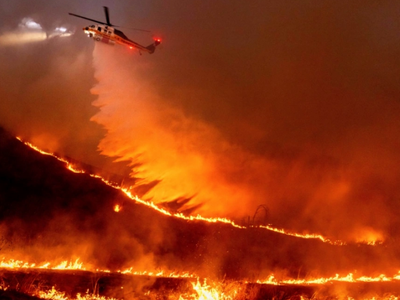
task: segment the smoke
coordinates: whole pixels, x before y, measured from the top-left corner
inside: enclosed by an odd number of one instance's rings
[[[7,75],[0,82],[0,120],[2,125],[44,149],[60,153],[113,172],[125,174],[127,163],[138,183],[158,183],[145,197],[161,202],[183,197],[192,198],[185,206],[205,215],[252,219],[257,208],[261,204],[269,209],[265,222],[296,231],[320,232],[340,239],[369,240],[398,236],[399,157],[397,151],[400,145],[399,69],[398,2],[389,1],[377,7],[374,1],[353,2],[329,1],[255,2],[247,5],[243,1],[217,2],[194,1],[191,6],[183,6],[179,0],[136,4],[119,2],[117,7],[110,6],[111,20],[151,30],[164,42],[152,56],[143,56],[122,47],[96,44],[92,57],[93,42],[80,33],[66,38],[47,39],[42,42],[10,45],[0,49],[4,59],[0,65],[0,72]],[[74,30],[68,11],[101,20],[104,16],[98,3],[81,4],[58,0],[50,5],[46,1],[5,3],[1,36],[18,30],[21,20],[28,17],[46,32],[63,27]],[[123,30],[127,35],[142,44],[150,43],[150,37]],[[86,22],[78,19],[73,23],[78,28]]]
[[[111,161],[99,156],[96,152],[96,148],[98,141],[103,134],[103,130],[88,120],[96,111],[90,104],[93,99],[89,91],[94,82],[90,50],[93,44],[78,42],[85,37],[74,33],[76,27],[53,15],[57,20],[50,21],[42,15],[50,12],[43,10],[39,15],[34,9],[21,6],[14,20],[15,24],[10,20],[0,27],[0,54],[5,58],[0,65],[0,72],[4,75],[0,83],[1,100],[0,105],[0,122],[2,126],[19,136],[50,152],[56,152],[82,162],[99,167],[108,166],[108,172],[123,172],[123,168],[119,165],[113,167]],[[7,7],[12,11],[13,4]]]
[[[268,20],[259,18],[253,23],[261,52],[234,42],[239,25],[228,18],[237,15],[232,6],[216,5],[206,18],[202,12],[206,7],[198,2],[197,11],[180,7],[178,22],[185,23],[189,18],[198,20],[190,28],[173,26],[176,31],[169,44],[149,58],[130,54],[124,50],[96,45],[94,51],[95,78],[99,81],[91,91],[98,97],[94,104],[100,111],[91,119],[103,126],[107,133],[98,145],[102,154],[130,164],[133,176],[145,182],[159,182],[146,196],[157,203],[181,197],[193,197],[188,206],[202,205],[195,211],[207,216],[251,217],[261,203],[269,208],[267,222],[294,230],[315,231],[344,239],[372,241],[393,234],[399,189],[396,184],[400,175],[397,155],[400,106],[395,96],[398,90],[392,78],[399,71],[384,67],[391,61],[396,66],[395,45],[384,44],[376,32],[383,32],[382,17],[390,13],[386,10],[374,19],[375,28],[366,27],[370,6],[357,13],[358,5],[351,6],[343,12],[341,4],[324,4],[313,9],[304,7],[300,15],[285,6],[269,7],[271,16]],[[221,19],[231,30],[221,37]],[[200,41],[206,35],[215,47]],[[249,33],[247,46],[255,39],[254,33]],[[385,31],[385,36],[390,39],[392,31]],[[262,31],[265,27],[268,34],[268,40]],[[155,7],[155,15],[163,8]],[[217,33],[209,35],[212,27]],[[245,55],[237,56],[242,49]],[[166,32],[171,29],[166,22]],[[163,14],[162,21],[169,17]]]
[[[103,126],[107,131],[106,137],[98,144],[102,154],[116,158],[121,161],[127,161],[132,167],[132,176],[142,179],[142,183],[160,181],[147,196],[158,202],[169,201],[179,197],[194,197],[190,205],[202,204],[199,212],[211,216],[223,216],[237,214],[248,207],[250,211],[254,209],[250,200],[252,192],[243,183],[244,178],[236,181],[234,174],[242,174],[247,160],[250,168],[255,162],[238,148],[228,143],[216,128],[198,119],[187,116],[180,110],[164,102],[162,96],[155,93],[150,84],[140,78],[151,67],[140,61],[142,57],[128,56],[122,59],[118,59],[115,52],[120,50],[96,44],[94,52],[95,77],[99,81],[91,91],[99,97],[93,104],[101,110],[92,119]],[[255,173],[253,178],[261,174]]]
[[[363,176],[355,173],[363,167],[353,160],[352,164],[334,157],[310,151],[296,149],[288,154],[284,150],[277,154],[271,151],[262,156],[230,142],[226,138],[216,127],[197,118],[187,115],[181,110],[164,101],[162,95],[157,94],[154,87],[144,78],[155,66],[151,66],[138,56],[117,56],[115,52],[119,49],[97,44],[94,50],[95,75],[98,82],[91,91],[99,97],[93,104],[101,110],[91,119],[104,126],[108,133],[99,145],[101,153],[129,163],[132,168],[132,176],[142,179],[142,183],[160,181],[146,196],[159,203],[181,197],[193,197],[189,205],[202,205],[196,211],[206,216],[241,217],[253,214],[259,204],[265,204],[274,213],[281,213],[287,221],[277,217],[272,217],[277,223],[291,226],[295,229],[307,230],[314,229],[332,234],[340,232],[339,237],[351,239],[372,241],[384,239],[382,230],[389,223],[373,220],[377,211],[390,215],[386,205],[378,200],[382,195],[376,194],[369,188],[367,193],[362,193],[363,189],[367,188],[372,175],[367,170]],[[350,216],[355,212],[348,209],[363,211],[355,220]],[[360,206],[360,201],[371,199],[368,207]],[[347,226],[342,227],[343,220]]]

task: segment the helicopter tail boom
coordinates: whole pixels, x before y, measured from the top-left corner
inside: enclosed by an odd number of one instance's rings
[[[156,48],[156,46],[157,46],[162,42],[158,39],[156,40],[155,41],[155,42],[150,45],[146,47],[145,47],[148,51],[148,53],[152,54],[152,52],[153,54]]]

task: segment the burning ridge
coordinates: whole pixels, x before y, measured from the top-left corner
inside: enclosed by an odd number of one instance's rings
[[[357,277],[385,274],[397,274],[399,265],[396,253],[389,245],[370,246],[361,244],[350,244],[339,247],[315,238],[300,238],[264,228],[253,227],[245,228],[225,219],[208,219],[174,214],[133,196],[127,190],[89,174],[83,173],[59,158],[55,159],[51,154],[33,151],[7,133],[1,131],[0,142],[2,155],[0,173],[1,178],[0,201],[1,206],[0,225],[2,239],[1,252],[5,261],[11,258],[38,264],[48,262],[80,259],[88,269],[117,271],[131,268],[137,272],[162,270],[166,272],[186,272],[209,278],[227,278],[263,280],[273,273],[279,282],[283,278],[304,278],[308,275],[330,277],[334,274],[348,274],[358,270]],[[116,205],[120,206],[118,213],[114,209]],[[387,256],[392,258],[389,262]]]
[[[229,224],[234,227],[243,229],[248,227],[236,224],[235,222],[226,218],[207,218],[200,215],[192,216],[194,215],[186,215],[182,213],[172,213],[150,201],[142,200],[138,196],[131,193],[131,187],[126,188],[112,181],[107,180],[100,176],[93,174],[88,174],[92,177],[100,179],[106,184],[123,192],[131,199],[139,203],[146,205],[163,214],[169,216],[192,221],[196,220],[214,223],[224,223]],[[332,244],[333,245],[345,245],[346,243],[340,240],[332,240],[319,234],[304,234],[292,232],[289,232],[281,228],[276,228],[270,225],[258,225],[257,227],[283,234],[300,238],[309,239],[317,239],[323,242]],[[86,173],[84,170],[77,168],[68,160],[49,152],[44,151],[30,143],[24,141],[18,137],[16,138],[26,145],[42,154],[51,156],[66,164],[67,169],[75,173]],[[382,244],[381,240],[376,242],[365,243],[369,245]],[[121,209],[118,203],[113,209],[117,212]]]

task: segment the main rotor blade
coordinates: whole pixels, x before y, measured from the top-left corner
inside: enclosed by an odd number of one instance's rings
[[[70,13],[68,14],[70,15],[84,19],[95,22],[97,23],[111,26],[110,24],[106,23],[96,20],[81,16],[76,14]]]
[[[150,33],[152,31],[142,29],[134,28],[130,28],[128,29],[139,31],[146,32]]]
[[[114,26],[112,27],[117,27],[126,29],[139,31],[146,32],[150,33],[152,31],[143,29],[138,28],[134,28],[123,26],[112,25]]]
[[[108,26],[112,26],[111,22],[110,24],[109,14],[108,7],[104,6],[104,10],[106,18],[107,24]]]

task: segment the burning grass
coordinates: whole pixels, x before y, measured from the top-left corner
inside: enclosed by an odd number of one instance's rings
[[[182,213],[172,213],[153,202],[140,199],[137,195],[132,194],[131,190],[132,186],[125,187],[115,182],[109,181],[98,175],[89,173],[90,176],[100,179],[106,184],[125,193],[130,199],[147,206],[157,211],[158,212],[168,216],[190,221],[201,221],[213,223],[221,223],[228,224],[236,228],[244,229],[248,227],[239,225],[233,221],[226,218],[209,218],[198,215],[186,215]],[[264,229],[278,233],[299,238],[308,239],[314,239],[322,241],[322,242],[340,246],[342,245],[346,245],[346,242],[339,240],[333,240],[320,234],[308,233],[302,234],[304,233],[291,232],[281,228],[277,228],[270,225],[258,225],[257,228]],[[21,138],[17,137],[18,140],[38,152],[44,155],[51,156],[66,164],[67,169],[75,173],[87,173],[85,170],[75,166],[69,161],[53,153],[42,150],[30,143],[22,140]],[[373,246],[381,244],[384,242],[380,240],[374,240],[370,241],[360,241],[359,244],[365,244]],[[118,203],[114,207],[114,212],[118,212],[122,209]]]
[[[75,271],[41,270],[36,272],[18,271],[3,271],[1,275],[2,282],[0,292],[0,299],[10,299],[14,300],[31,299],[84,300],[131,300],[135,299],[148,300],[259,300],[267,299],[282,300],[322,300],[345,299],[349,300],[358,299],[387,299],[394,300],[399,298],[400,292],[400,285],[396,282],[365,282],[361,283],[349,282],[338,282],[329,284],[309,285],[274,285],[250,283],[228,280],[214,281],[202,279],[155,278],[146,276],[115,274],[101,274],[84,271]]]
[[[115,273],[108,271],[87,271],[79,261],[71,262],[64,262],[52,265],[48,263],[40,264],[36,267],[31,264],[20,261],[1,262],[1,294],[6,295],[16,293],[35,296],[43,299],[72,300],[94,300],[133,299],[156,300],[162,299],[179,300],[244,300],[281,299],[320,299],[324,300],[333,299],[398,299],[400,292],[400,275],[389,277],[382,275],[375,277],[355,277],[352,273],[345,276],[336,276],[325,278],[291,279],[277,280],[272,274],[267,280],[254,282],[222,279],[218,280],[202,279],[192,276],[173,274],[166,275],[162,272],[155,273],[149,272],[135,272],[130,268],[128,273],[124,271]],[[9,299],[24,299],[17,296]]]
[[[14,139],[14,145],[22,154],[12,156],[10,168],[1,171],[8,176],[0,188],[11,191],[3,194],[2,225],[6,225],[4,246],[2,252],[7,257],[20,259],[1,262],[4,292],[22,292],[26,294],[53,298],[84,299],[91,297],[106,297],[120,299],[175,299],[179,300],[216,299],[220,300],[309,299],[393,299],[400,295],[398,287],[400,278],[397,260],[386,260],[387,253],[392,253],[392,258],[396,258],[396,252],[388,252],[387,244],[383,245],[347,244],[331,241],[321,236],[290,233],[268,226],[243,227],[227,219],[213,219],[170,212],[152,203],[140,199],[119,185],[80,170],[53,154],[37,150],[33,151]],[[15,201],[6,201],[10,194]],[[384,271],[392,276],[379,275]],[[21,157],[30,156],[25,162]],[[38,180],[32,174],[41,176]]]

